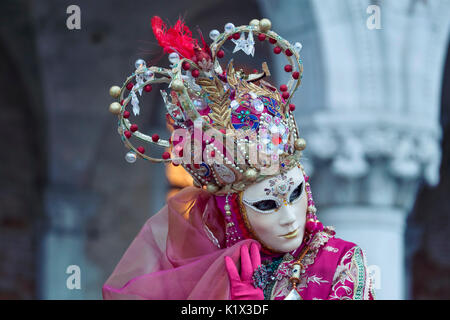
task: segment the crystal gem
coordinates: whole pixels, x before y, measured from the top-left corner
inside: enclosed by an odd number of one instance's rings
[[[197,110],[202,110],[206,109],[208,105],[206,103],[203,99],[195,99],[194,98],[193,103]]]
[[[261,113],[264,109],[264,105],[262,101],[258,99],[256,99],[252,101],[252,105],[255,110],[259,113]]]
[[[225,24],[224,30],[226,31],[224,32],[230,33],[235,29],[235,25],[233,23],[229,22],[230,23]]]
[[[295,50],[298,52],[300,52],[302,48],[302,44],[300,42],[296,42],[294,45]]]
[[[134,163],[136,161],[137,157],[135,152],[132,151],[128,152],[125,156],[125,160],[129,163]]]
[[[154,76],[154,74],[151,70],[147,70],[144,72],[144,76],[148,79]]]
[[[230,105],[233,110],[235,110],[239,107],[239,103],[235,100],[233,100]]]
[[[173,53],[170,53],[168,57],[169,61],[173,64],[177,63],[180,59],[179,55],[175,52],[171,52]]]
[[[218,30],[214,29],[210,31],[209,36],[214,42],[220,34],[220,32]]]
[[[139,59],[137,60],[136,60],[135,64],[135,68],[137,69],[141,67],[146,67],[146,63],[143,59]]]

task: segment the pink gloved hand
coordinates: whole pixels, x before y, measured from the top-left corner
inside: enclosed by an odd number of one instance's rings
[[[231,258],[227,256],[225,258],[225,263],[230,282],[231,300],[264,300],[263,289],[254,287],[252,278],[254,270],[261,265],[261,259],[258,247],[256,243],[251,243],[250,255],[248,246],[245,244],[240,247],[241,263],[241,274],[238,273],[236,266]]]

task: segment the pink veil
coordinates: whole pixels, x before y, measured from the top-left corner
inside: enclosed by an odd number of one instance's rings
[[[250,239],[243,240],[228,248],[225,248],[225,229],[223,216],[216,203],[214,195],[196,187],[187,187],[169,199],[166,205],[146,222],[123,256],[111,275],[104,284],[102,292],[104,299],[130,299],[185,300],[189,299],[200,300],[222,300],[230,298],[228,276],[225,269],[224,256],[230,256],[236,264],[240,258],[239,249],[242,244],[254,242],[261,246],[256,240]]]

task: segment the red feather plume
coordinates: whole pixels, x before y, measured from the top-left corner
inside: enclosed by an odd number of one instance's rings
[[[197,40],[192,38],[192,33],[182,20],[178,19],[175,25],[167,30],[167,26],[159,16],[154,16],[151,20],[152,29],[156,39],[161,47],[163,48],[164,52],[169,53],[176,52],[182,57],[190,59],[195,55],[194,46],[198,46]]]
[[[211,50],[209,46],[204,39],[203,35],[200,29],[198,27],[198,32],[200,36],[201,41],[203,45],[203,49],[211,58],[212,54]]]

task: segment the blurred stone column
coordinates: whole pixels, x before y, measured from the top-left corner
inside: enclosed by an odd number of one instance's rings
[[[295,97],[297,123],[308,144],[304,159],[306,170],[312,177],[312,187],[318,208],[318,215],[325,223],[336,227],[338,237],[357,243],[365,250],[371,269],[377,277],[376,289],[377,299],[403,299],[405,294],[404,237],[406,218],[414,203],[418,187],[423,181],[432,185],[438,184],[441,153],[440,147],[441,131],[439,120],[442,74],[448,41],[450,1],[416,1],[410,0],[388,1],[335,0],[315,1],[276,1],[262,0],[261,4],[275,31],[292,42],[299,41],[304,45],[301,54],[304,65],[303,85]],[[280,57],[271,70],[280,84],[287,78],[282,66],[287,62]],[[381,29],[369,29],[375,15],[378,9]]]
[[[39,291],[39,299],[87,299],[97,298],[98,294],[94,294],[86,289],[89,283],[96,280],[98,276],[98,270],[85,256],[85,246],[87,241],[86,228],[87,220],[93,216],[98,205],[98,198],[89,193],[74,189],[67,186],[61,186],[47,190],[45,202],[45,210],[47,217],[46,231],[42,237],[40,251],[42,262],[40,266]],[[76,280],[70,281],[72,276],[79,277],[80,287],[72,287]],[[73,267],[78,268],[75,273]]]

